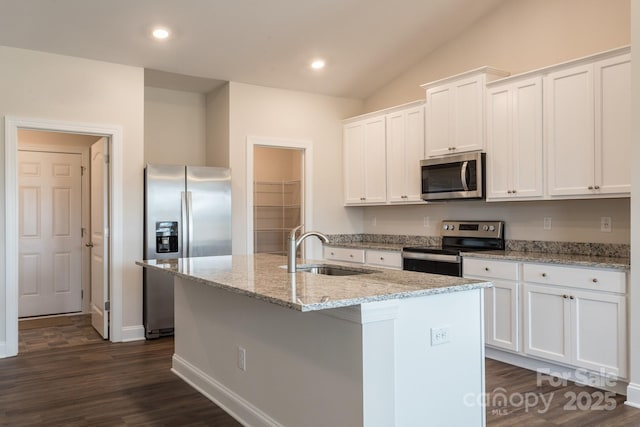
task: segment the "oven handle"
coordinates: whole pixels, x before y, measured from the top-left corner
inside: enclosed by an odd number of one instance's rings
[[[467,175],[468,164],[469,162],[468,161],[464,161],[462,165],[461,172],[461,181],[464,191],[469,191],[469,189],[466,175]]]
[[[461,258],[457,255],[433,254],[429,253],[407,252],[402,251],[402,258],[407,259],[412,259],[430,261],[434,261],[452,263],[461,263]]]

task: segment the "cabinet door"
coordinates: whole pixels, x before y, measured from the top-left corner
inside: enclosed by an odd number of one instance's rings
[[[454,88],[451,84],[446,86],[429,89],[426,95],[427,100],[426,107],[426,152],[428,156],[438,156],[446,154],[450,154],[454,139],[453,134],[453,119],[455,100]]]
[[[512,133],[511,104],[512,93],[510,86],[492,87],[487,94],[487,169],[486,173],[487,183],[487,199],[505,199],[510,196],[513,187],[511,182],[512,168]]]
[[[365,120],[365,134],[363,151],[361,155],[364,159],[364,174],[365,198],[364,203],[368,204],[372,203],[377,204],[386,202],[386,121],[385,116]]]
[[[516,198],[529,198],[542,196],[544,192],[543,187],[543,164],[542,111],[542,81],[540,76],[517,83],[512,86],[512,132],[511,136],[512,146],[511,151],[512,157],[511,172],[512,178],[511,197]]]
[[[485,289],[485,336],[486,344],[488,345],[513,351],[519,351],[519,320],[518,303],[519,299],[518,286],[517,282],[508,281],[496,279],[489,279],[494,283],[494,287]]]
[[[626,327],[626,300],[624,296],[572,290],[570,295],[573,306],[572,326],[573,336],[573,363],[578,366],[597,371],[603,370],[608,374],[626,378],[627,374]]]
[[[631,72],[630,55],[623,55],[618,57],[598,62],[594,64],[595,76],[595,112],[596,116],[595,125],[595,185],[599,187],[596,191],[601,194],[630,194],[631,170],[631,159],[629,154],[631,150]]]
[[[589,64],[551,73],[545,79],[545,94],[547,142],[547,158],[550,195],[577,195],[592,194],[594,183],[594,151],[593,66]]]
[[[485,76],[481,75],[459,81],[454,84],[455,92],[455,102],[453,120],[454,137],[453,142],[453,152],[458,153],[484,149],[484,100],[483,96],[485,88]]]
[[[387,115],[387,175],[388,179],[387,188],[389,202],[394,203],[421,202],[421,181],[420,162],[424,157],[424,107],[421,106]]]
[[[343,135],[344,169],[344,198],[345,204],[359,204],[364,201],[365,193],[364,170],[364,164],[365,160],[363,155],[364,147],[365,130],[364,123],[358,122],[345,125]]]
[[[549,287],[533,285],[526,283],[522,285],[523,293],[523,336],[524,340],[523,351],[527,354],[565,363],[571,363],[571,306],[568,294],[561,289]]]

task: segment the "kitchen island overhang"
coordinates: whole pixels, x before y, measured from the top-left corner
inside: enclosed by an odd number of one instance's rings
[[[270,255],[249,255],[138,262],[142,267],[166,270],[175,276],[175,298],[176,326],[173,371],[246,425],[361,425],[372,426],[459,425],[480,426],[486,424],[482,400],[484,389],[483,289],[492,283],[453,277],[379,269],[370,274],[336,277],[300,272],[291,275],[281,268],[286,262],[286,258]]]

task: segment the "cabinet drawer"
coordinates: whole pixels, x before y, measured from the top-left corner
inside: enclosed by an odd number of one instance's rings
[[[546,264],[533,264],[525,263],[523,266],[523,280],[532,283],[538,283],[556,285],[602,291],[621,293],[626,293],[626,276],[625,272],[619,271],[550,265]]]
[[[402,269],[402,258],[400,252],[392,251],[366,250],[366,264],[398,269]]]
[[[344,261],[349,262],[360,263],[364,263],[365,259],[365,251],[362,249],[340,248],[336,247],[329,247],[325,246],[323,249],[324,258],[328,260]]]
[[[518,262],[501,261],[489,260],[463,257],[463,274],[465,277],[470,276],[476,276],[488,278],[494,278],[514,281],[518,280]]]

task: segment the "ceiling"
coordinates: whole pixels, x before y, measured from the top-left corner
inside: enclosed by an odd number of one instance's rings
[[[231,81],[345,97],[366,98],[505,0],[167,0],[0,0],[0,45],[43,51],[136,66],[145,68],[146,85],[205,92],[224,81]],[[160,42],[149,37],[152,26],[165,26],[173,30],[170,39]],[[308,64],[317,57],[325,58],[327,66],[319,71],[312,70]]]

